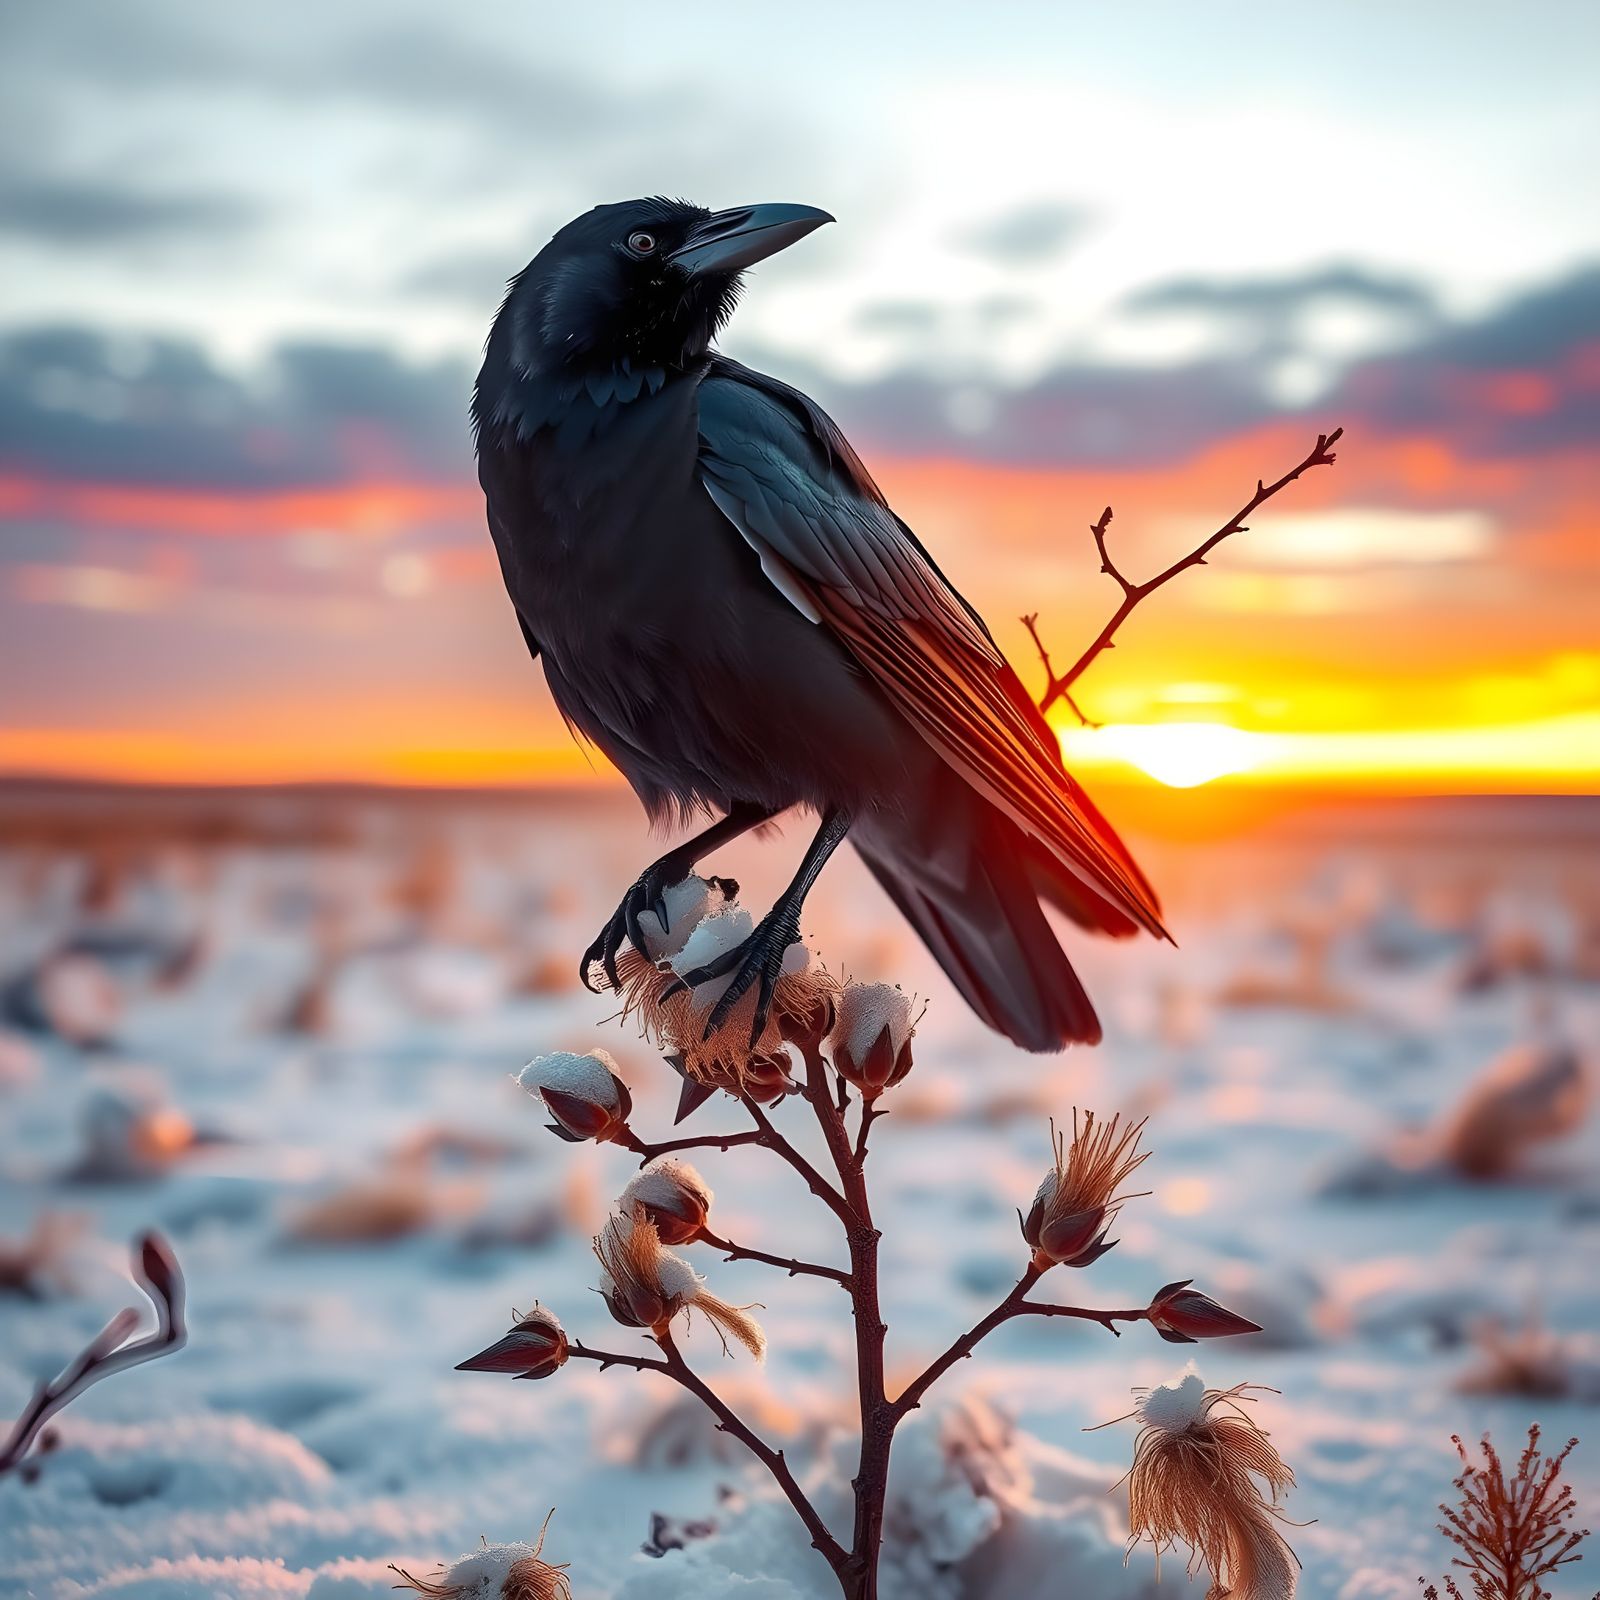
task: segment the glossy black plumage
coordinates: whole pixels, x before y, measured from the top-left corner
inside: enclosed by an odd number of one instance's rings
[[[803,804],[838,824],[807,861],[806,883],[843,829],[980,1017],[1033,1050],[1099,1036],[1094,1012],[1039,909],[1041,898],[1101,933],[1161,932],[1155,898],[1119,841],[1063,770],[1054,738],[979,618],[891,509],[835,425],[800,392],[711,352],[710,340],[733,306],[743,265],[827,219],[799,207],[753,208],[715,215],[679,202],[649,200],[599,208],[565,228],[513,283],[492,331],[474,399],[481,481],[508,591],[563,716],[621,769],[653,818],[710,809],[752,819]],[[762,983],[763,964],[792,934],[805,881],[774,910],[737,982]],[[692,848],[659,864],[671,876],[698,859]],[[660,871],[618,912],[659,891]]]

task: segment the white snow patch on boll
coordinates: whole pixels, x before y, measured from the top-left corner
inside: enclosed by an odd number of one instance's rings
[[[664,1298],[679,1306],[693,1299],[700,1289],[704,1281],[687,1260],[673,1252],[663,1250],[657,1262],[656,1273],[658,1285]]]
[[[616,1063],[606,1051],[598,1048],[586,1054],[556,1052],[536,1057],[521,1070],[516,1079],[520,1087],[532,1094],[548,1088],[609,1110],[615,1110],[620,1103],[617,1085],[613,1075],[617,1073]]]
[[[642,953],[653,961],[669,960],[678,955],[720,897],[707,880],[696,874],[680,882],[666,887],[662,896],[667,914],[667,929],[663,929],[654,910],[641,911],[639,921],[647,947]]]
[[[1172,1434],[1182,1433],[1200,1419],[1204,1412],[1205,1383],[1191,1361],[1181,1377],[1174,1382],[1152,1388],[1139,1403],[1138,1413],[1142,1422]]]
[[[499,1600],[504,1584],[516,1562],[535,1557],[534,1547],[524,1543],[512,1542],[489,1545],[470,1554],[451,1566],[439,1583],[443,1587],[460,1589],[458,1600]]]
[[[671,963],[679,975],[704,965],[734,949],[751,936],[754,925],[751,913],[735,904],[706,917],[696,925]]]
[[[870,984],[851,984],[845,988],[839,998],[835,1037],[842,1040],[849,1053],[858,1060],[863,1058],[887,1026],[892,1050],[897,1056],[909,1037],[912,1029],[911,998],[897,987],[886,983]]]
[[[628,1212],[636,1203],[674,1210],[684,1190],[699,1197],[704,1209],[710,1211],[714,1198],[713,1190],[696,1168],[690,1163],[671,1158],[660,1158],[636,1174],[625,1187],[620,1198],[621,1209]]]

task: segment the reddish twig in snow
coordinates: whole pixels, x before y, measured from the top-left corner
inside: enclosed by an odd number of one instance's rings
[[[1232,534],[1247,531],[1245,519],[1276,494],[1313,467],[1330,464],[1337,458],[1331,448],[1342,436],[1343,428],[1335,428],[1331,433],[1319,436],[1313,450],[1297,465],[1270,485],[1259,479],[1254,495],[1220,528],[1189,553],[1141,584],[1129,580],[1117,567],[1108,550],[1107,535],[1113,511],[1108,505],[1090,530],[1100,559],[1100,570],[1114,580],[1122,591],[1122,601],[1096,637],[1066,672],[1057,675],[1037,627],[1037,612],[1020,619],[1031,635],[1046,674],[1047,684],[1038,704],[1042,713],[1061,699],[1084,726],[1095,726],[1079,707],[1070,690],[1100,653],[1114,646],[1114,635],[1139,603],[1184,570],[1204,563],[1210,551]]]
[[[92,1385],[114,1374],[180,1349],[188,1339],[184,1319],[185,1283],[179,1264],[165,1238],[151,1231],[136,1240],[133,1252],[133,1272],[155,1307],[158,1322],[155,1330],[140,1340],[124,1343],[139,1321],[139,1312],[130,1308],[117,1313],[104,1328],[55,1379],[40,1386],[0,1449],[0,1475],[20,1465],[46,1422]]]
[[[1474,1464],[1458,1435],[1452,1439],[1464,1470],[1453,1482],[1462,1497],[1458,1507],[1439,1505],[1446,1522],[1438,1529],[1466,1552],[1451,1563],[1469,1572],[1474,1600],[1542,1600],[1547,1593],[1541,1581],[1561,1567],[1583,1559],[1577,1549],[1589,1532],[1569,1526],[1577,1511],[1571,1486],[1560,1481],[1563,1465],[1578,1440],[1572,1439],[1554,1456],[1543,1458],[1539,1450],[1540,1428],[1533,1425],[1513,1476],[1508,1479],[1503,1463],[1487,1434],[1482,1438],[1483,1465]],[[1443,1593],[1455,1600],[1465,1600],[1453,1576],[1444,1578]],[[1440,1600],[1440,1587],[1430,1584],[1423,1589],[1426,1600]]]

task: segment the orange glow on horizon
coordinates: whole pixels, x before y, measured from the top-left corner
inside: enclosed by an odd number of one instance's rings
[[[1291,486],[1197,572],[1184,574],[1142,606],[1079,689],[1086,713],[1110,725],[1098,734],[1062,726],[1070,764],[1103,781],[1264,789],[1321,784],[1379,792],[1593,792],[1600,781],[1600,657],[1592,622],[1600,558],[1600,466],[1576,449],[1532,460],[1475,459],[1425,435],[1366,437],[1358,427],[1341,444],[1338,463]],[[602,758],[574,747],[521,657],[490,545],[410,543],[372,565],[372,590],[310,590],[292,602],[208,588],[180,539],[200,535],[270,541],[315,532],[364,544],[440,526],[481,528],[482,498],[471,482],[373,481],[251,492],[166,485],[88,484],[0,473],[0,519],[60,520],[93,541],[67,561],[21,563],[9,575],[15,601],[94,614],[93,627],[164,629],[170,620],[225,619],[289,650],[321,606],[367,607],[349,626],[350,662],[314,692],[246,671],[176,705],[140,704],[105,719],[86,701],[69,716],[0,728],[0,770],[157,782],[232,783],[326,781],[505,786],[616,781]],[[1016,615],[1036,608],[1050,646],[1065,657],[1111,613],[1116,589],[1098,572],[1086,525],[1110,501],[1117,562],[1134,579],[1155,570],[1224,521],[1256,483],[1300,459],[1312,440],[1305,424],[1276,421],[1161,467],[1052,467],[867,455],[886,493],[984,615],[1030,687],[1041,673]],[[403,664],[366,665],[359,628],[416,639]],[[117,530],[174,540],[141,565],[118,552]],[[1541,403],[1533,381],[1513,374],[1497,402],[1520,412]],[[505,640],[503,651],[477,650],[476,639]],[[134,633],[116,635],[136,662]]]

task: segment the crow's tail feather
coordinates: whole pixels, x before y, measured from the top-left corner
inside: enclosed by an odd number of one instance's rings
[[[879,814],[859,819],[850,836],[871,871],[982,1021],[1027,1050],[1052,1051],[1074,1042],[1097,1043],[1102,1033],[1094,1008],[1040,908],[1041,895],[1082,924],[1113,935],[1133,932],[1133,923],[1055,865],[1052,857],[948,770],[907,816]]]

